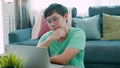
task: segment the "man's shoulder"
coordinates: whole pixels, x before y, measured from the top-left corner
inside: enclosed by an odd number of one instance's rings
[[[71,27],[70,30],[76,32],[84,33],[84,32],[81,28],[77,28]]]
[[[44,34],[42,35],[45,37],[50,35],[54,32],[53,31],[49,31]]]

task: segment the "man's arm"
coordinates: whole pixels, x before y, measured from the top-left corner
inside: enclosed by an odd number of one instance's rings
[[[58,29],[54,31],[52,35],[47,38],[44,42],[40,43],[37,44],[37,47],[48,47],[52,41],[57,40],[58,40],[63,37],[65,37],[65,33],[62,29]]]
[[[43,43],[39,43],[38,42],[37,47],[44,47],[48,48],[48,47],[52,41],[51,39],[47,38]]]
[[[62,54],[55,56],[50,57],[50,61],[53,63],[62,64],[67,64],[72,58],[78,54],[80,50],[78,49],[71,48],[67,48]]]

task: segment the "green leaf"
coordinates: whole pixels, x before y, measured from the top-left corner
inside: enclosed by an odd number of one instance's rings
[[[16,66],[16,68],[23,68],[23,67],[25,60],[24,62],[22,57],[22,59],[14,54],[14,53],[10,51],[10,52],[6,54],[8,55],[2,56],[0,58],[0,66],[4,67],[9,66],[13,66],[11,65]]]

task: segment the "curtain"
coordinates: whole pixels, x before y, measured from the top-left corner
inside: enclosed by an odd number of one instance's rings
[[[29,28],[32,27],[30,19],[30,12],[28,11],[29,9],[29,5],[28,7],[29,2],[27,2],[31,0],[16,0],[16,4],[15,2],[16,6],[16,25],[15,23],[16,27],[16,30],[21,29]]]

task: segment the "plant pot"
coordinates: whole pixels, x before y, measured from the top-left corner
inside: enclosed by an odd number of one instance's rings
[[[16,66],[7,66],[5,67],[0,67],[1,68],[16,68]]]
[[[16,66],[8,66],[5,68],[16,68]]]

